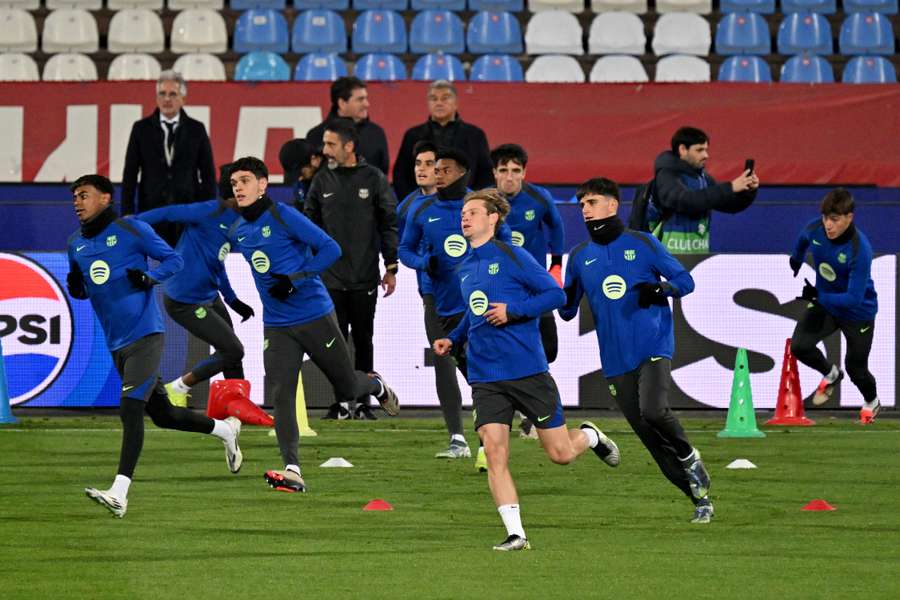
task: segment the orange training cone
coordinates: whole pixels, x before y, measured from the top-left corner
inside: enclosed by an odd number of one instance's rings
[[[835,506],[830,505],[826,500],[818,499],[814,499],[804,506],[801,510],[806,511],[832,511],[837,510]]]
[[[210,386],[210,393],[207,405],[207,416],[220,420],[232,415],[245,424],[269,427],[274,426],[274,420],[249,399],[250,382],[246,380],[228,379],[212,382]]]
[[[812,426],[815,422],[804,416],[803,398],[800,390],[799,377],[796,358],[790,352],[791,340],[789,337],[786,342],[780,383],[774,418],[767,420],[765,425]]]
[[[393,511],[393,506],[385,500],[379,499],[373,499],[363,507],[363,511]]]

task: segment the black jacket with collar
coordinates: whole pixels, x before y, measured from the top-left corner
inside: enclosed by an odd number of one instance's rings
[[[381,127],[367,118],[355,124],[360,140],[360,147],[356,155],[362,155],[370,165],[375,166],[386,175],[388,174],[390,158],[386,135]],[[321,146],[326,125],[329,120],[337,116],[335,111],[331,111],[323,122],[307,132],[306,139],[311,143]]]
[[[386,268],[397,269],[398,240],[396,206],[397,202],[384,174],[363,158],[355,167],[321,168],[313,179],[304,204],[304,211],[307,217],[322,229],[340,245],[343,255],[321,276],[326,288],[340,290],[373,290],[381,279],[378,263],[379,250]]]

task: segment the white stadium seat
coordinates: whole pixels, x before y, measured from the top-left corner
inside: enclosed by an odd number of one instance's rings
[[[108,32],[108,50],[112,53],[126,53],[143,52],[158,53],[164,51],[165,41],[162,21],[158,15],[150,10],[146,9],[133,8],[117,11],[110,21]]]
[[[680,12],[702,14],[710,14],[712,11],[712,0],[656,0],[656,13],[661,14]]]
[[[227,51],[228,39],[225,21],[220,13],[210,9],[189,9],[178,13],[173,22],[171,33],[171,51],[175,53],[199,52],[206,53],[223,53]]]
[[[96,81],[98,77],[97,67],[91,58],[83,54],[75,53],[61,53],[53,56],[45,63],[42,80],[47,81]]]
[[[696,56],[684,55],[672,55],[660,59],[656,66],[655,82],[707,82],[711,81],[710,65],[703,59]]]
[[[0,51],[17,52],[33,52],[37,50],[37,30],[34,18],[29,12],[19,8],[0,8]]]
[[[136,54],[122,54],[116,57],[110,64],[107,79],[120,81],[127,80],[156,80],[161,72],[161,66],[157,59],[151,55],[138,53]]]
[[[96,20],[91,13],[83,9],[64,8],[55,10],[49,14],[44,22],[42,34],[42,50],[46,53],[66,53],[70,52],[93,53],[99,49],[99,34]]]
[[[89,11],[100,10],[103,8],[103,0],[45,0],[46,9],[53,10],[64,8],[75,8]]]
[[[224,0],[168,0],[168,10],[182,10],[194,8],[198,8],[214,10],[221,10],[224,6]]]
[[[0,0],[0,8],[16,8],[28,11],[40,10],[40,0]]]
[[[582,29],[576,17],[571,13],[559,11],[537,13],[532,16],[527,25],[525,36],[526,50],[527,54],[584,54],[584,49],[582,43]]]
[[[107,0],[107,8],[111,10],[120,10],[130,8],[142,8],[150,10],[162,10],[164,6],[164,0]]]
[[[226,81],[225,68],[221,60],[213,54],[193,53],[183,55],[176,60],[173,69],[181,74],[185,80],[192,81]]]
[[[617,55],[600,57],[593,66],[589,75],[589,81],[596,83],[640,83],[649,81],[647,73],[639,59],[633,56]]]
[[[0,55],[0,81],[8,82],[17,81],[39,81],[40,77],[37,65],[33,58],[26,54],[18,53],[4,53]]]
[[[711,32],[709,22],[701,16],[690,13],[668,13],[660,16],[655,26],[652,45],[654,53],[659,56],[670,54],[688,54],[700,56],[708,56],[711,44]]]
[[[525,81],[533,83],[537,82],[548,83],[581,83],[585,81],[585,75],[580,65],[576,59],[567,55],[546,55],[535,58],[525,74]]]
[[[583,0],[529,0],[528,5],[528,10],[533,13],[548,11],[566,11],[572,13],[582,13],[585,9],[585,5]]]
[[[588,50],[590,54],[619,54],[642,55],[646,52],[646,37],[643,22],[641,18],[632,13],[620,12],[610,12],[597,15],[591,24],[589,32]]]
[[[647,0],[591,0],[591,11],[598,14],[605,12],[630,12],[636,14],[645,14],[648,10],[648,5]]]

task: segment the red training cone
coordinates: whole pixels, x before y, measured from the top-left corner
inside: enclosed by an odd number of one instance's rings
[[[231,416],[238,418],[244,424],[274,427],[274,420],[249,399],[250,382],[246,380],[228,379],[212,382],[210,386],[210,393],[207,405],[207,414],[210,418],[221,419]]]
[[[832,511],[837,510],[835,506],[830,505],[826,500],[818,499],[814,499],[804,506],[801,510],[806,511]]]
[[[800,389],[799,377],[796,358],[792,354],[790,348],[792,339],[788,338],[786,342],[780,383],[774,418],[768,420],[765,424],[770,425],[808,426],[814,425],[814,421],[804,416],[803,398]]]
[[[363,511],[393,511],[393,506],[389,503],[381,499],[373,499],[363,507]]]

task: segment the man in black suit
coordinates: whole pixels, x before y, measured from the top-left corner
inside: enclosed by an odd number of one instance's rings
[[[453,148],[462,151],[470,160],[469,187],[474,190],[495,186],[489,148],[486,136],[482,129],[461,119],[458,112],[458,102],[456,89],[450,81],[438,80],[430,84],[427,95],[429,118],[425,123],[408,129],[404,135],[401,146],[393,168],[393,184],[397,197],[404,198],[418,187],[415,179],[413,150],[418,141],[427,140],[439,147]]]
[[[134,123],[127,148],[122,180],[121,211],[123,216],[173,204],[208,200],[216,197],[216,177],[210,141],[203,124],[187,115],[182,108],[187,92],[185,81],[178,72],[168,70],[161,73],[157,82],[156,110],[150,115]],[[174,247],[180,234],[180,227],[172,223],[154,227],[166,242]],[[137,206],[134,198],[137,189]]]

